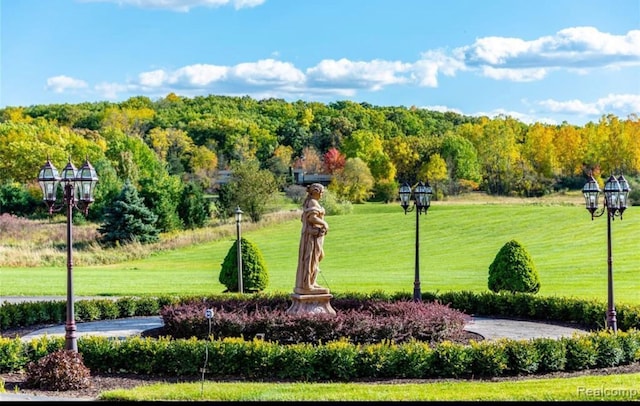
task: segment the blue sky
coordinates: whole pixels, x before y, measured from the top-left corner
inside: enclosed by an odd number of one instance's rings
[[[0,107],[104,101],[118,102],[140,94],[155,100],[172,92],[187,97],[212,94],[323,102],[350,100],[381,106],[412,106],[442,111],[450,110],[467,115],[509,115],[525,122],[568,123],[583,125],[612,113],[623,119],[640,112],[640,0],[160,0],[0,0]]]

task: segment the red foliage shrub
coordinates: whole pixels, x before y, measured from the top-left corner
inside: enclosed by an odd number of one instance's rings
[[[289,305],[286,300],[274,301],[265,300],[253,303],[246,301],[206,302],[196,302],[166,307],[161,312],[164,322],[166,333],[176,338],[187,338],[191,337],[206,338],[210,331],[216,338],[231,337],[243,337],[250,339],[259,334],[268,340],[284,344],[301,342],[314,343],[326,342],[345,338],[354,343],[373,343],[385,340],[397,343],[405,342],[413,339],[433,343],[449,339],[456,339],[462,337],[468,316],[461,312],[436,302],[428,303],[407,301],[389,302],[372,300],[357,302],[352,300],[344,303],[337,300],[331,306],[337,311],[335,316],[323,314],[290,315],[285,312]],[[214,316],[210,321],[205,318],[205,310],[209,308],[214,310]]]

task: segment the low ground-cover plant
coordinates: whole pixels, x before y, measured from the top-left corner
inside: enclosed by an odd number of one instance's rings
[[[262,306],[239,306],[235,308],[228,305],[215,308],[213,304],[199,302],[168,306],[161,311],[165,327],[165,333],[177,338],[196,337],[202,339],[212,333],[216,338],[233,337],[244,337],[248,339],[259,336],[266,340],[286,344],[306,342],[311,343],[328,342],[344,338],[353,343],[373,343],[387,340],[395,343],[406,342],[413,339],[433,343],[445,340],[459,340],[464,334],[464,326],[470,317],[446,305],[435,302],[396,301],[368,300],[356,304],[353,300],[336,300],[332,305],[336,311],[336,315],[320,314],[306,314],[298,315],[288,314],[283,302],[266,303]],[[204,316],[207,308],[213,309],[213,317],[210,321]]]

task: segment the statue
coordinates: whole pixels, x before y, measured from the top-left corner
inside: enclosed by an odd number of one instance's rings
[[[294,293],[304,295],[328,294],[330,290],[317,284],[316,280],[320,271],[319,265],[324,256],[324,252],[323,248],[324,238],[328,231],[329,227],[327,223],[324,219],[325,211],[319,202],[324,192],[324,188],[322,184],[316,183],[307,186],[307,196],[303,204],[301,217],[302,227],[299,248],[298,263]]]

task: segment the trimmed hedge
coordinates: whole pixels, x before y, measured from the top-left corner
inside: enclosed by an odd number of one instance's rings
[[[621,305],[617,308],[619,331],[615,334],[603,328],[606,304],[563,297],[538,297],[529,294],[477,293],[463,291],[438,294],[423,294],[423,300],[440,302],[468,314],[523,318],[534,320],[574,323],[595,331],[559,339],[508,340],[482,341],[464,345],[446,341],[434,345],[414,340],[402,343],[383,342],[370,344],[355,344],[340,340],[318,345],[303,343],[284,345],[257,339],[230,338],[211,340],[132,337],[124,340],[119,340],[96,336],[78,338],[78,348],[91,372],[118,372],[191,377],[197,375],[208,353],[206,370],[210,378],[275,379],[297,381],[348,381],[377,378],[460,378],[529,375],[560,371],[574,371],[630,364],[640,360],[640,334],[638,324],[640,310],[637,306]],[[194,302],[218,303],[229,308],[289,301],[289,294],[260,295],[217,295],[205,298],[199,297],[124,298],[76,302],[77,314],[87,319],[156,315],[166,306]],[[27,342],[0,337],[0,372],[22,371],[27,364],[64,347],[64,337],[44,337]],[[11,304],[5,302],[0,308],[0,327],[5,328],[42,323],[62,322],[66,303],[62,302],[50,302]],[[364,300],[411,300],[410,293],[386,294],[382,292],[334,294],[334,299],[353,306]]]
[[[152,338],[133,337],[121,340],[98,336],[82,336],[78,338],[78,348],[83,357],[85,365],[94,373],[128,373],[178,377],[196,377],[205,360],[208,377],[214,379],[277,379],[285,381],[348,381],[371,379],[487,378],[505,376],[521,376],[563,371],[572,371],[625,365],[640,361],[640,331],[633,330],[614,334],[608,331],[597,332],[558,339],[543,338],[527,340],[472,341],[469,346],[446,341],[433,345],[416,341],[397,344],[387,342],[360,345],[339,340],[320,345],[305,343],[284,345],[257,339],[227,338],[219,340]],[[64,337],[44,337],[24,343],[19,339],[0,338],[0,373],[22,370],[29,362],[36,361],[45,355],[64,348]]]
[[[532,320],[571,323],[590,330],[600,330],[605,328],[606,310],[606,302],[554,296],[543,297],[524,293],[454,291],[439,293],[423,292],[423,302],[437,301],[470,315],[518,318]],[[159,315],[161,309],[168,305],[177,305],[198,301],[231,308],[242,306],[270,306],[277,302],[286,307],[290,302],[290,294],[285,293],[265,294],[261,293],[252,295],[224,294],[213,295],[206,297],[179,297],[171,296],[149,297],[122,297],[111,299],[89,300],[80,300],[75,303],[76,321],[80,322],[125,317]],[[37,324],[64,323],[66,315],[66,301],[45,301],[41,302],[9,303],[5,302],[0,308],[0,330]],[[335,293],[332,301],[339,301],[357,306],[364,301],[379,300],[388,301],[411,300],[413,295],[409,292],[386,293],[379,291],[368,293],[353,292]],[[640,329],[640,305],[617,304],[616,313],[618,330]]]

